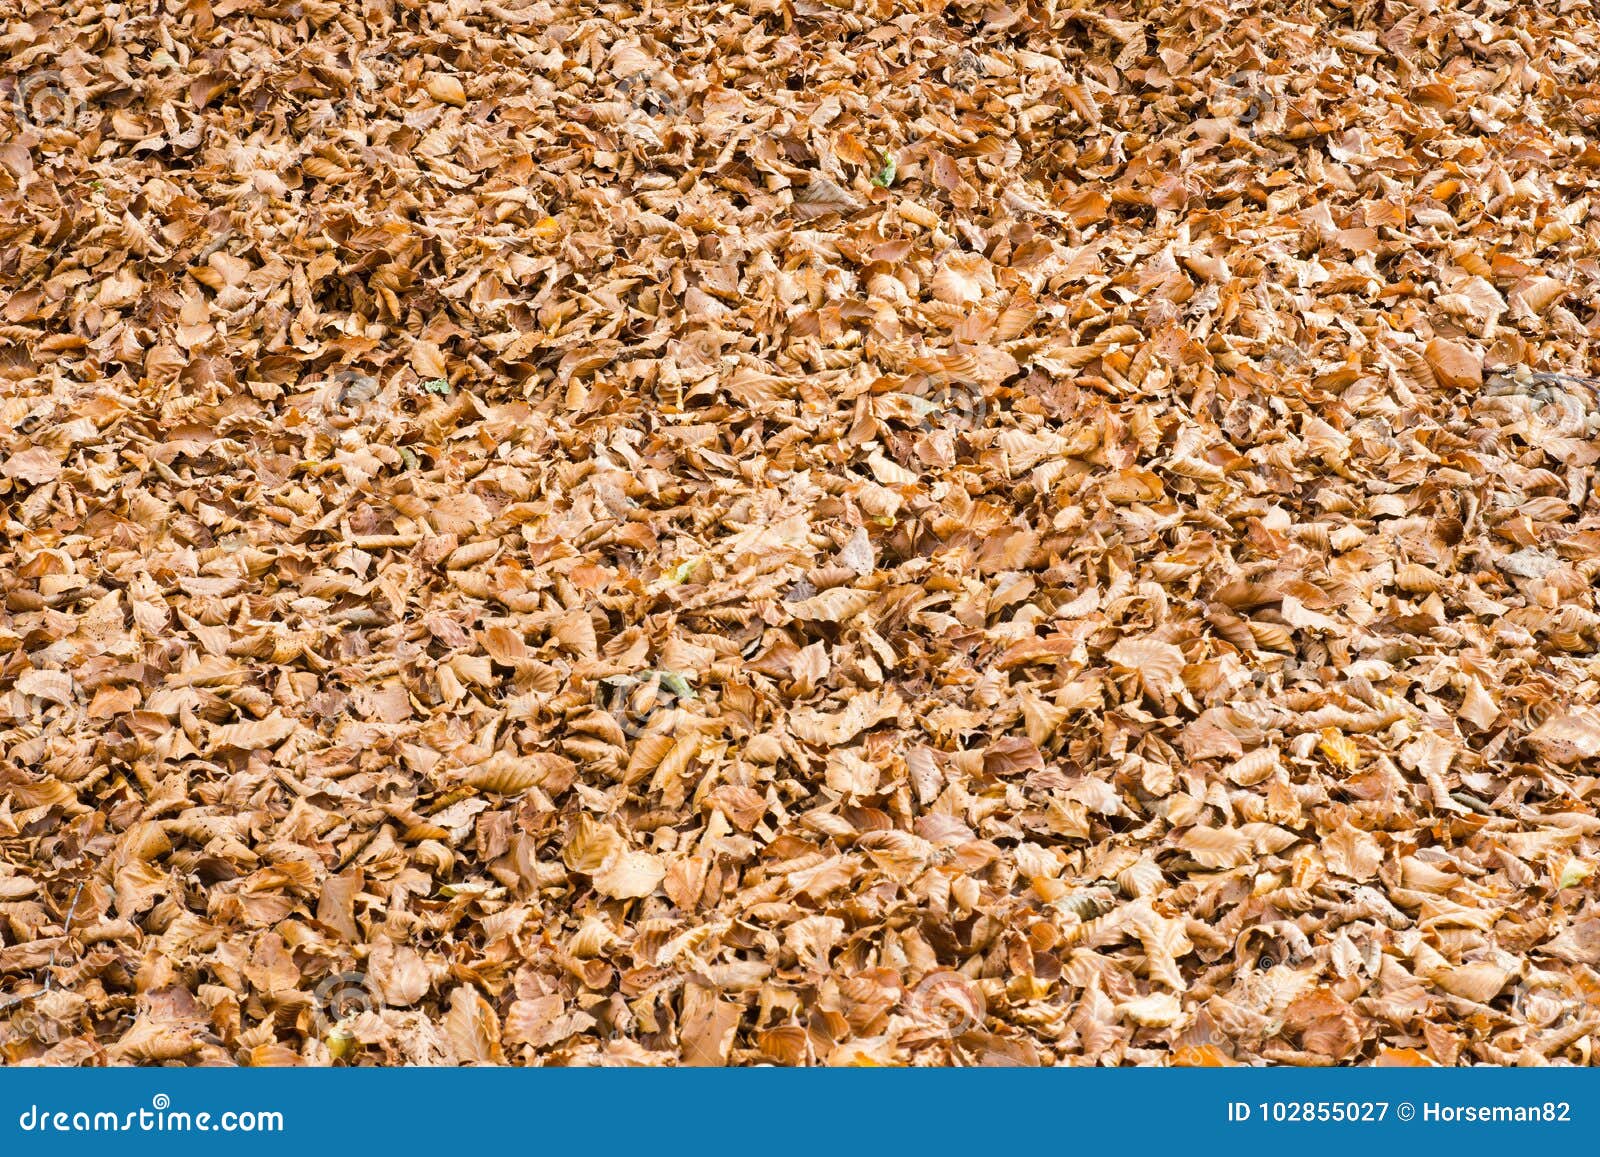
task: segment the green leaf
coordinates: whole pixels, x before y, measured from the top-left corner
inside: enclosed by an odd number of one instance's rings
[[[448,395],[450,391],[450,387],[447,380],[441,378],[432,380],[422,383],[422,389],[427,392],[440,395]]]
[[[660,685],[679,699],[687,699],[695,697],[693,689],[684,675],[675,671],[656,671]]]
[[[882,152],[883,165],[878,174],[871,178],[871,184],[881,188],[887,188],[891,186],[896,178],[897,172],[897,164],[895,159],[889,152]]]

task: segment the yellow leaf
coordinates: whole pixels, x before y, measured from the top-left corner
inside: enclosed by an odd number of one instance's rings
[[[1359,763],[1359,750],[1354,741],[1332,727],[1323,730],[1317,747],[1334,766],[1346,770],[1354,769]]]
[[[1226,1058],[1215,1045],[1186,1046],[1175,1051],[1172,1057],[1172,1064],[1177,1067],[1233,1067],[1233,1062]]]
[[[1561,871],[1558,886],[1558,891],[1574,886],[1586,879],[1594,873],[1594,865],[1579,859],[1573,858],[1567,860]]]

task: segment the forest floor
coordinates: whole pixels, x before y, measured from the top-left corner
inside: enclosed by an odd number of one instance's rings
[[[1596,909],[1600,503],[1596,493],[1600,15],[1591,3],[752,0],[751,4],[197,0],[134,5],[17,0],[0,44],[0,1060],[50,1064],[1335,1064],[1590,1063],[1600,1017],[1600,913]]]

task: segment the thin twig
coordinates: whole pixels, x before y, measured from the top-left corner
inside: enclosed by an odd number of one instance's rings
[[[53,947],[47,967],[47,977],[43,988],[37,991],[18,995],[5,1002],[0,1004],[0,1012],[22,1002],[45,994],[53,990],[55,977],[54,970],[58,945]],[[76,909],[86,881],[80,880],[67,914],[62,935],[63,940],[69,935]]]

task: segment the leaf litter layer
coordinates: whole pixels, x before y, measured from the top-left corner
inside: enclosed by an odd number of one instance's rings
[[[1600,1012],[1600,914],[1595,907],[1598,510],[1595,502],[1596,16],[1589,3],[975,4],[757,0],[749,5],[197,1],[132,6],[9,5],[0,109],[0,494],[0,754],[0,1056],[13,1063],[1052,1064],[1590,1063]]]

